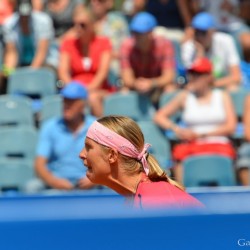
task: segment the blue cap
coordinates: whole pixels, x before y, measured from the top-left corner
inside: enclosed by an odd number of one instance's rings
[[[60,91],[60,93],[64,98],[71,99],[82,99],[86,100],[88,96],[88,93],[86,88],[78,82],[77,81],[73,81],[69,83]]]
[[[141,12],[137,14],[132,18],[130,25],[130,28],[132,32],[142,33],[146,33],[151,31],[157,26],[157,22],[155,17],[149,13],[145,12]]]
[[[194,16],[193,20],[192,21],[192,27],[195,29],[206,31],[210,29],[214,29],[216,26],[215,20],[213,16],[210,14],[206,12],[201,12]]]

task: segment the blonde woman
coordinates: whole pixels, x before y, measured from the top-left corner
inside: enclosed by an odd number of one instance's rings
[[[129,118],[121,116],[106,116],[94,122],[88,130],[84,148],[80,153],[80,157],[83,161],[87,169],[86,175],[92,183],[105,185],[114,190],[118,193],[128,198],[132,203],[135,208],[149,208],[170,207],[178,208],[202,206],[200,202],[185,192],[182,187],[168,177],[161,168],[156,160],[148,151],[150,145],[144,142],[144,137],[139,127],[134,121]]]

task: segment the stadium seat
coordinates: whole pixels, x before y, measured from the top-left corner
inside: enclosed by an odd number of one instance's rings
[[[150,120],[152,116],[154,111],[155,111],[153,106],[149,99],[144,96],[137,93],[138,92],[131,91],[130,92],[124,93],[115,93],[105,98],[104,103],[104,115],[122,115],[127,116],[135,120],[135,121],[144,120]]]
[[[236,185],[236,181],[234,169],[232,160],[226,157],[212,154],[210,155],[204,155],[194,156],[190,157],[183,161],[183,182],[185,187],[213,186],[232,186]]]
[[[40,123],[42,123],[50,118],[60,116],[62,113],[62,97],[59,95],[53,95],[49,96],[46,96],[42,98],[41,102],[40,118]]]
[[[27,67],[23,67],[25,68],[19,68],[15,70],[13,74],[11,74],[8,81],[7,92],[8,94],[27,95],[33,98],[37,98],[38,99],[44,96],[48,95],[52,95],[57,93],[56,82],[56,77],[55,73],[51,70],[47,68],[34,69]]]
[[[137,122],[142,131],[144,135],[145,141],[146,142],[151,144],[151,147],[149,148],[149,152],[153,154],[160,164],[162,168],[166,170],[167,169],[171,167],[172,167],[171,154],[170,144],[168,140],[164,135],[164,133],[160,130],[158,126],[156,125],[151,121],[139,121]]]
[[[33,115],[31,100],[28,97],[22,96],[2,95],[0,99],[0,126],[23,125],[25,125],[34,126],[34,122]]]
[[[29,182],[28,181],[34,178],[34,174],[33,161],[27,160],[0,159],[0,187],[1,191],[5,191],[12,190],[21,191],[25,189],[25,185]]]
[[[37,144],[38,134],[37,130],[33,127],[27,126],[17,126],[13,127],[6,127],[0,128],[0,157],[3,158],[8,158],[15,159],[13,158],[22,159],[29,159],[33,160],[35,155],[36,146]]]

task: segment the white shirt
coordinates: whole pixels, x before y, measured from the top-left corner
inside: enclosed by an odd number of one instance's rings
[[[210,132],[216,129],[219,125],[223,124],[226,120],[226,113],[223,101],[223,94],[222,90],[216,89],[212,91],[211,98],[209,102],[204,104],[199,103],[195,95],[191,93],[188,94],[185,102],[184,109],[182,113],[182,119],[187,127],[198,134],[202,134]],[[204,142],[228,142],[227,137],[223,136],[211,136],[207,137],[197,140]]]
[[[230,70],[229,70],[231,66],[240,65],[240,58],[237,51],[233,38],[228,34],[220,32],[216,32],[213,34],[211,47],[205,56],[207,56],[213,63],[213,72],[216,78],[222,77],[228,74]],[[189,40],[181,45],[181,55],[183,63],[186,67],[190,66],[196,57],[196,51],[193,40]]]

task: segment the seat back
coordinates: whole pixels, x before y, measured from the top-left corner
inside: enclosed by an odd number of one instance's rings
[[[244,110],[244,105],[246,97],[250,92],[245,90],[246,89],[239,89],[239,90],[232,92],[230,92],[230,97],[231,95],[232,100],[235,110],[237,116],[240,121],[241,121]]]
[[[144,95],[141,95],[134,91],[129,91],[131,92],[123,93],[115,93],[105,98],[104,103],[104,115],[120,115],[127,116],[135,120],[135,121],[144,120],[150,120],[152,116],[154,111],[155,111],[153,106],[149,99]]]
[[[9,127],[1,128],[0,131],[0,157],[5,158],[9,158],[14,159],[12,158],[23,159],[29,159],[33,160],[35,156],[35,152],[37,144],[38,137],[38,133],[37,131],[34,127],[24,126],[18,126],[14,127]]]
[[[2,95],[0,99],[0,126],[21,125],[35,126],[34,125],[34,121],[31,101],[28,97],[22,96]]]
[[[31,97],[40,98],[47,95],[51,95],[56,94],[57,90],[56,85],[56,77],[55,73],[51,70],[47,68],[34,69],[30,68],[18,68],[14,73],[10,75],[8,82],[7,91],[8,94],[22,94],[27,95]]]
[[[143,133],[144,134],[145,142],[146,142],[152,145],[149,149],[149,152],[153,154],[160,164],[162,168],[166,170],[168,168],[172,166],[170,144],[168,140],[164,135],[164,133],[160,130],[158,126],[151,121],[139,121],[137,122]]]
[[[62,97],[59,95],[53,95],[49,96],[45,96],[42,100],[40,114],[40,123],[42,123],[50,118],[60,116],[62,115]]]
[[[25,186],[28,182],[30,180],[35,177],[34,172],[33,161],[27,160],[0,159],[0,188],[2,191],[13,190],[22,191],[25,187]]]
[[[194,156],[190,157],[183,161],[183,180],[184,186],[188,187],[211,186],[232,186],[236,185],[236,181],[235,174],[232,161],[230,158],[218,155],[204,155]]]

